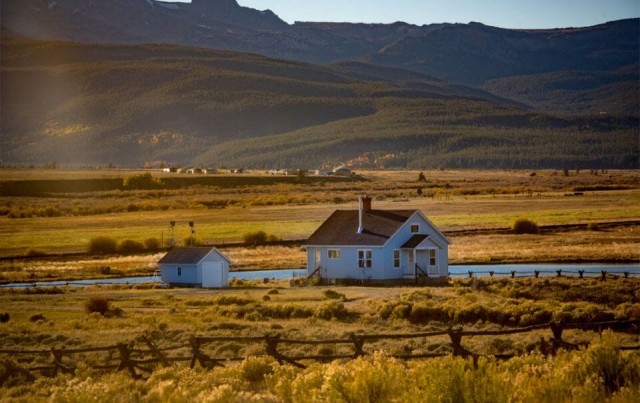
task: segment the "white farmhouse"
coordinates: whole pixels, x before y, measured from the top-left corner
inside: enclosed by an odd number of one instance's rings
[[[374,210],[371,206],[371,197],[360,197],[359,210],[336,210],[311,236],[306,242],[308,275],[317,275],[324,280],[392,280],[409,279],[416,280],[421,277],[444,278],[448,276],[448,246],[451,241],[419,210]]]
[[[183,247],[171,249],[165,256],[160,259],[158,263],[160,267],[162,281],[170,285],[180,286],[210,288],[215,288],[228,286],[230,260],[223,254],[213,247]]]

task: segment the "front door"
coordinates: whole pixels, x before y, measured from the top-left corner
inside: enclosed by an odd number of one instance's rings
[[[406,257],[407,257],[406,261],[407,263],[404,267],[403,271],[403,275],[408,276],[414,276],[415,274],[414,249],[403,249],[403,253],[406,253]]]

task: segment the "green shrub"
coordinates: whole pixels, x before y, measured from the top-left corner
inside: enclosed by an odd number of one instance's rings
[[[128,190],[144,190],[162,188],[163,184],[159,179],[155,178],[149,173],[145,173],[143,174],[133,175],[125,178],[123,182],[123,187]]]
[[[261,230],[259,231],[258,231],[247,233],[243,236],[244,241],[246,244],[254,246],[266,244],[268,240],[268,236],[266,232]]]
[[[330,301],[318,306],[314,311],[313,316],[320,319],[326,320],[330,320],[334,318],[338,320],[345,320],[349,318],[351,314],[344,306],[343,302],[334,301]]]
[[[587,230],[592,231],[598,231],[600,230],[599,225],[598,223],[592,222],[587,225]]]
[[[537,224],[531,220],[522,218],[521,218],[514,221],[512,225],[512,231],[516,234],[539,234],[539,229]]]
[[[205,243],[201,240],[197,238],[192,236],[187,236],[189,237],[184,238],[183,243],[186,246],[195,246],[193,247],[199,246],[203,246],[204,244]]]
[[[92,254],[111,254],[115,253],[117,248],[117,244],[116,240],[110,237],[104,236],[99,236],[91,239],[89,245],[88,252]]]
[[[104,316],[109,310],[110,306],[110,300],[104,296],[94,295],[89,298],[85,303],[85,309],[87,313],[92,313],[97,312]]]
[[[343,294],[331,289],[328,289],[323,291],[323,296],[327,299],[333,299],[346,300],[346,298],[345,294]]]
[[[144,250],[144,246],[141,242],[133,240],[129,239],[122,241],[118,244],[117,249],[118,253],[128,254],[132,254],[141,252]]]
[[[33,322],[44,321],[46,320],[45,316],[43,314],[39,313],[40,314],[34,314],[30,315],[29,320],[29,321]]]
[[[144,241],[144,247],[149,250],[155,250],[160,248],[161,247],[160,242],[157,238],[149,238]]]
[[[38,249],[37,249],[32,248],[28,249],[25,255],[25,256],[30,257],[39,257],[46,256],[46,252],[43,251]]]

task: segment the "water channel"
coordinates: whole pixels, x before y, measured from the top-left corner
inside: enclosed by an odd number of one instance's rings
[[[514,276],[519,277],[534,277],[536,270],[539,276],[557,276],[559,269],[562,276],[568,276],[577,277],[581,269],[584,276],[600,276],[604,270],[609,275],[625,276],[636,277],[640,276],[640,265],[636,264],[496,264],[494,265],[453,265],[449,266],[450,277],[468,277],[470,272],[473,277],[497,276],[508,277]],[[80,286],[126,284],[137,284],[155,282],[161,282],[160,276],[147,276],[80,280],[66,281],[53,281],[21,282],[0,284],[1,288],[19,288],[47,286]],[[230,279],[234,278],[246,280],[265,279],[286,279],[306,276],[306,269],[286,269],[279,270],[232,271],[229,275]]]

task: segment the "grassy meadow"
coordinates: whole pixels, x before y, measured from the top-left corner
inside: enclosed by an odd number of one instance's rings
[[[637,262],[640,237],[638,226],[603,227],[598,230],[546,231],[539,235],[516,235],[505,233],[474,234],[472,230],[508,228],[516,218],[528,218],[541,225],[584,224],[636,220],[640,217],[640,175],[638,171],[582,171],[423,170],[424,179],[419,180],[420,171],[361,171],[351,181],[326,178],[288,178],[286,184],[262,171],[238,175],[222,174],[194,177],[200,181],[219,185],[181,187],[180,178],[193,181],[193,175],[179,175],[153,172],[153,189],[123,188],[115,191],[49,192],[30,197],[0,196],[0,281],[66,278],[102,277],[102,267],[111,267],[110,276],[152,274],[159,255],[155,253],[123,256],[98,256],[56,257],[50,255],[86,252],[91,239],[102,235],[120,242],[130,240],[141,242],[153,238],[165,246],[170,238],[170,221],[177,221],[173,236],[179,244],[191,235],[188,221],[194,221],[197,242],[221,246],[241,242],[246,234],[261,230],[282,240],[304,240],[336,209],[357,209],[357,195],[365,193],[374,198],[374,209],[420,209],[451,238],[450,263],[544,262]],[[224,249],[238,269],[296,268],[305,266],[305,251],[298,245]],[[2,169],[0,184],[27,178],[31,181],[90,179],[125,180],[151,171],[111,170],[76,171],[25,169]]]
[[[290,287],[287,281],[236,282],[225,290],[162,289],[146,285],[14,290],[0,289],[0,306],[11,318],[0,326],[0,349],[45,350],[62,347],[71,348],[100,347],[122,342],[137,348],[146,348],[139,336],[146,335],[160,347],[188,344],[189,336],[258,336],[276,333],[287,339],[310,340],[345,339],[351,334],[375,334],[431,332],[459,326],[467,330],[498,330],[562,320],[570,323],[640,318],[640,279],[619,279],[602,282],[595,279],[458,279],[443,287],[320,287],[304,288]],[[306,369],[283,365],[266,356],[264,344],[223,341],[208,344],[204,352],[211,357],[242,358],[239,363],[224,361],[224,367],[208,370],[177,363],[164,370],[157,364],[147,379],[135,381],[125,372],[113,373],[90,368],[104,363],[105,353],[86,353],[65,359],[65,363],[76,368],[76,376],[60,375],[52,379],[37,375],[31,382],[0,362],[0,401],[76,401],[99,395],[106,401],[179,401],[190,400],[227,401],[346,401],[355,402],[388,401],[538,401],[542,398],[557,401],[634,401],[640,394],[640,355],[636,352],[619,350],[619,346],[639,345],[638,331],[601,333],[566,329],[563,340],[591,346],[575,351],[560,351],[556,356],[543,356],[541,346],[550,343],[551,333],[548,328],[518,335],[465,337],[462,344],[466,349],[482,355],[516,354],[521,356],[502,363],[490,357],[480,358],[476,368],[470,360],[452,357],[449,336],[402,340],[368,340],[363,347],[367,355],[356,360],[342,360],[326,363],[304,362]],[[294,345],[278,349],[288,356],[352,354],[352,346],[320,345]],[[50,357],[13,356],[15,364],[26,367],[48,364]],[[107,299],[110,307],[105,314],[87,312],[87,301],[96,297]],[[423,353],[445,354],[442,358],[402,361],[392,356]],[[166,353],[171,356],[189,355],[188,347]],[[119,393],[127,389],[126,399]]]

